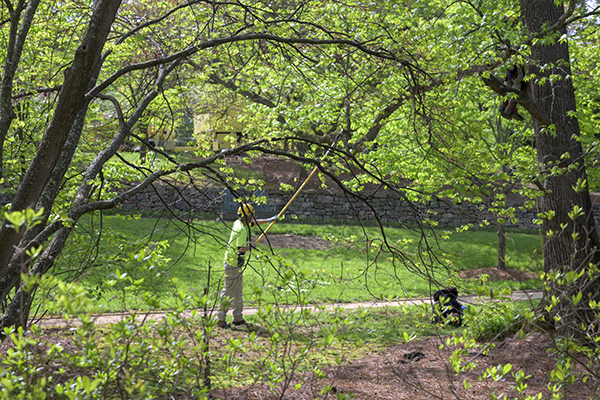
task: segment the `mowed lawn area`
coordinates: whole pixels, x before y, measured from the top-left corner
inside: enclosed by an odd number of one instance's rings
[[[348,225],[287,223],[283,221],[274,225],[252,254],[248,256],[244,276],[244,297],[247,306],[265,303],[286,304],[359,301],[429,296],[437,287],[451,285],[459,287],[462,294],[474,292],[473,282],[460,278],[460,271],[495,267],[497,260],[497,232],[489,230],[474,230],[461,233],[441,230],[422,236],[420,232],[394,227],[379,228]],[[130,310],[163,309],[174,308],[180,296],[208,294],[213,299],[222,285],[223,272],[222,261],[232,222],[199,220],[183,221],[114,215],[85,220],[77,229],[56,270],[57,274],[76,273],[101,311],[109,312]],[[541,240],[536,234],[509,232],[507,242],[508,268],[522,271],[538,272],[542,269]],[[492,282],[496,286],[517,289],[542,287],[537,278],[522,282],[510,281]],[[253,230],[254,241],[261,231],[256,226]]]

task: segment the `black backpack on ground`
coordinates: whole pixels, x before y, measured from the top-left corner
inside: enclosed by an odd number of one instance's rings
[[[433,297],[433,315],[432,319],[433,323],[449,323],[457,327],[462,325],[463,307],[457,299],[458,295],[458,290],[454,287],[445,287],[445,288],[435,291]]]

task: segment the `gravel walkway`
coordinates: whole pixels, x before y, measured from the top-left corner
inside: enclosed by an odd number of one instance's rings
[[[393,307],[401,305],[412,305],[431,304],[431,300],[428,296],[427,298],[399,299],[391,301],[370,301],[354,303],[339,303],[303,306],[292,305],[290,306],[281,306],[282,309],[295,310],[301,310],[305,309],[316,310],[323,307],[327,310],[332,310],[338,308],[342,308],[350,310],[369,308],[388,307]],[[157,320],[165,317],[165,312],[141,312],[139,313],[123,313],[95,314],[92,318],[95,324],[100,325],[115,323],[135,314],[138,321],[153,319]],[[56,327],[70,325],[76,326],[81,324],[78,318],[72,318],[68,322],[61,318],[50,317],[38,319],[34,322],[41,327]],[[543,294],[542,290],[534,290],[530,291],[514,291],[511,297],[511,301],[528,301],[541,299]],[[459,301],[464,304],[476,304],[478,300],[476,295],[466,295],[464,296],[459,296]],[[258,312],[258,307],[244,307],[244,315],[251,315]],[[187,312],[191,315],[191,311]]]

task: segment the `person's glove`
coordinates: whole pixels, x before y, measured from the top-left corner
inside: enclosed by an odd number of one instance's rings
[[[274,215],[266,220],[270,222],[278,220],[282,220],[286,217],[285,216],[283,213],[280,217],[280,215]]]

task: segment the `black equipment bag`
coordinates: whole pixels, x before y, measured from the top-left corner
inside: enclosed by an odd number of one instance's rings
[[[433,323],[450,323],[456,326],[462,326],[463,307],[457,299],[458,295],[458,290],[454,287],[445,287],[445,288],[435,291],[433,297],[433,315],[432,319]]]

